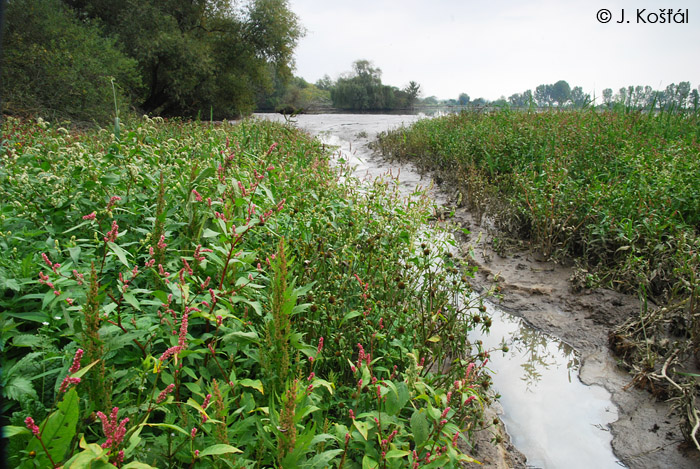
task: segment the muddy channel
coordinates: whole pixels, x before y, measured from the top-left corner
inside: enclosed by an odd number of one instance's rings
[[[700,453],[684,450],[676,416],[669,413],[668,404],[653,401],[649,394],[629,386],[632,377],[619,368],[607,346],[609,330],[639,312],[640,304],[636,298],[601,289],[573,293],[569,280],[573,272],[570,267],[547,261],[531,249],[500,255],[492,249],[495,233],[488,216],[476,218],[468,211],[454,206],[458,196],[448,188],[435,186],[429,175],[423,175],[410,165],[390,162],[373,153],[369,146],[379,133],[426,117],[410,115],[320,114],[296,116],[292,121],[295,125],[338,149],[335,157],[349,161],[359,178],[374,178],[388,173],[397,178],[407,194],[418,186],[429,188],[437,207],[456,213],[451,221],[468,230],[454,235],[460,243],[463,259],[479,267],[474,287],[478,292],[498,285],[500,292],[487,306],[493,323],[489,334],[472,335],[492,348],[507,343],[509,352],[492,352],[491,365],[495,387],[501,397],[487,413],[500,417],[501,425],[477,436],[475,447],[469,452],[487,468],[678,468],[700,468]],[[284,121],[283,115],[259,114],[259,118]],[[498,445],[493,444],[494,433],[500,434],[504,441]]]

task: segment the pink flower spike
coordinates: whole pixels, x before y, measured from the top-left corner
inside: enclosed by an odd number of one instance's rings
[[[193,427],[191,431],[191,439],[194,439],[198,430],[197,429],[196,427]]]
[[[96,216],[96,211],[93,211],[92,213],[82,216],[82,219],[85,220],[95,220]]]
[[[194,194],[196,202],[202,202],[202,196],[198,193],[196,189],[192,189],[192,194]]]
[[[52,270],[53,268],[53,264],[45,253],[43,253],[41,254],[44,261]]]
[[[169,384],[159,395],[156,400],[156,404],[160,403],[165,400],[168,394],[174,389],[175,385],[173,384]]]
[[[75,378],[68,376],[62,381],[62,383],[59,389],[59,393],[63,393],[67,391],[68,387],[72,384],[79,384],[81,380],[80,378]]]
[[[83,350],[79,348],[76,352],[73,361],[72,365],[69,370],[70,375],[71,374],[75,373],[80,370],[81,365],[80,363],[84,352]]]
[[[40,432],[39,428],[35,423],[33,419],[33,418],[28,416],[25,420],[25,424],[28,429],[31,430],[34,435],[38,436]]]
[[[160,362],[163,362],[167,360],[170,356],[179,352],[182,348],[181,346],[174,346],[169,348],[163,353],[159,359]]]

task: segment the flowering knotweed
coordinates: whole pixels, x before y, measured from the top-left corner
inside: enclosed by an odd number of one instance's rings
[[[160,392],[156,400],[157,405],[158,404],[165,400],[168,394],[174,389],[175,385],[171,383],[164,390]]]
[[[40,429],[35,423],[33,419],[33,418],[28,416],[25,420],[25,424],[28,429],[37,437],[40,433]]]
[[[106,242],[115,242],[117,238],[119,228],[117,222],[113,220],[112,222],[111,229],[106,235],[104,238],[105,243]]]
[[[121,444],[126,433],[126,425],[129,421],[129,418],[124,418],[121,422],[117,423],[117,416],[119,409],[118,407],[114,407],[109,418],[102,412],[96,412],[101,421],[104,434],[107,438],[106,442],[101,445],[102,449],[110,448],[110,449],[118,447]]]

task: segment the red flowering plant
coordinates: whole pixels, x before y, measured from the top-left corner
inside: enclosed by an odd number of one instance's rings
[[[1,221],[10,258],[22,281],[6,295],[9,314],[3,313],[5,350],[3,393],[8,402],[9,458],[14,467],[70,467],[98,463],[108,467],[291,467],[303,462],[339,466],[373,461],[383,467],[405,467],[411,463],[453,465],[470,458],[454,445],[456,436],[477,430],[488,384],[482,366],[485,355],[466,338],[475,304],[450,301],[469,288],[458,261],[448,256],[450,246],[426,227],[432,208],[419,196],[407,201],[398,196],[389,180],[360,189],[346,167],[331,167],[328,153],[313,139],[289,127],[253,120],[217,127],[146,119],[123,130],[118,141],[107,133],[64,135],[48,128],[44,146],[24,146],[0,172],[3,191],[15,200]],[[31,199],[21,188],[44,179]],[[63,200],[61,217],[50,214],[57,206],[49,200]]]

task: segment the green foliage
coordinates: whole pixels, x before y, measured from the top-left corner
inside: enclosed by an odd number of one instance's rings
[[[380,110],[403,109],[411,107],[418,96],[419,86],[415,81],[404,90],[381,84],[381,70],[374,67],[368,60],[358,60],[353,63],[353,72],[343,77],[339,78],[331,89],[331,99],[334,107],[341,109],[366,111],[367,110]]]
[[[103,31],[94,23],[79,20],[76,14],[59,0],[16,0],[7,3],[5,30],[3,36],[3,104],[5,112],[16,114],[31,114],[54,118],[65,117],[80,121],[89,121],[107,122],[113,111],[110,77],[114,77],[120,88],[120,102],[132,92],[138,92],[140,84],[136,61],[127,57],[119,48],[115,40],[104,36]]]
[[[271,123],[246,120],[234,126],[148,120],[125,123],[118,139],[110,131],[72,133],[41,121],[36,124],[10,118],[3,124],[6,150],[0,170],[0,211],[0,276],[5,279],[0,301],[3,312],[3,415],[13,427],[9,455],[12,467],[49,467],[44,458],[67,467],[358,467],[362,464],[402,468],[417,462],[450,468],[469,458],[452,445],[461,432],[465,437],[482,428],[481,413],[491,381],[482,366],[489,352],[468,341],[467,332],[476,325],[477,297],[455,306],[453,298],[468,291],[468,275],[448,251],[453,247],[441,234],[423,228],[433,212],[422,193],[404,201],[391,180],[360,186],[346,167],[333,168],[320,143],[291,128]],[[37,438],[21,429],[29,416],[39,422]],[[77,373],[72,362],[79,346],[85,355]],[[417,409],[422,422],[412,423]]]
[[[275,80],[285,81],[290,78],[294,46],[303,33],[297,18],[289,9],[286,0],[256,0],[239,5],[220,0],[210,0],[198,2],[125,0],[120,2],[97,0],[20,0],[7,3],[7,25],[2,46],[5,54],[3,89],[7,109],[15,114],[105,123],[112,114],[110,76],[122,91],[119,106],[126,111],[133,105],[152,114],[193,116],[201,115],[229,118],[252,112],[258,93],[272,93]]]

